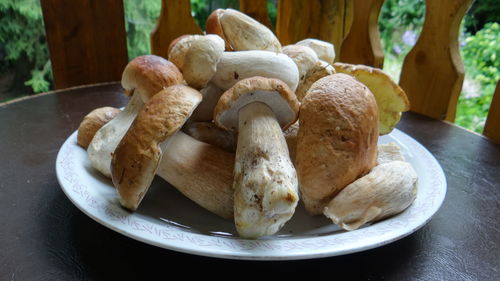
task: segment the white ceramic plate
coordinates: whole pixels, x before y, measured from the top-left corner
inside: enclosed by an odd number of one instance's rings
[[[413,165],[419,177],[417,198],[411,206],[403,212],[393,217],[350,232],[342,230],[324,216],[312,217],[307,215],[300,203],[294,216],[278,234],[255,240],[238,239],[232,221],[223,219],[203,209],[182,195],[170,185],[157,176],[136,213],[131,213],[120,207],[115,190],[110,180],[102,176],[91,167],[85,150],[76,144],[76,132],[71,135],[62,146],[57,156],[56,171],[59,182],[66,195],[83,212],[101,224],[128,237],[153,245],[176,251],[206,256],[234,259],[261,260],[281,260],[306,259],[340,255],[357,252],[381,246],[402,238],[412,233],[428,222],[442,204],[446,191],[446,182],[444,174],[439,164],[429,151],[412,138],[396,129],[390,134],[379,139],[380,144],[394,141],[399,144],[407,160]]]

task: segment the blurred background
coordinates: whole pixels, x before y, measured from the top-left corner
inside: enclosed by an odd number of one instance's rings
[[[38,0],[0,0],[0,103],[23,96],[53,90],[53,81],[51,67],[43,23],[42,11]],[[486,117],[496,84],[500,77],[500,0],[476,0],[467,13],[461,25],[460,36],[460,49],[466,72],[464,83],[459,100],[455,124],[476,132],[482,132]],[[379,18],[379,29],[383,48],[385,53],[384,70],[398,82],[403,60],[417,40],[423,24],[425,12],[425,0],[385,0]],[[134,0],[124,0],[128,53],[129,60],[137,56],[150,53],[150,33],[154,28],[160,12],[161,0],[138,1]],[[201,28],[204,30],[206,18],[216,8],[239,8],[239,0],[190,0],[194,18]],[[276,0],[268,0],[267,5],[269,16],[274,25],[276,20]]]

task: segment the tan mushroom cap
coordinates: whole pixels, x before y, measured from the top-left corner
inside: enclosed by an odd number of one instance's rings
[[[297,120],[299,108],[300,105],[295,95],[285,83],[278,79],[256,76],[241,80],[223,94],[219,100],[214,110],[214,120],[217,125],[227,130],[233,131],[237,131],[238,127],[238,113],[241,108],[248,104],[255,102],[259,102],[264,103],[271,108],[278,122],[283,129],[287,128]]]
[[[302,101],[300,112],[295,161],[302,197],[307,211],[312,214],[321,214],[325,205],[343,188],[367,172],[376,164],[378,135],[378,110],[374,96],[367,87],[351,76],[344,74],[333,74],[320,79],[313,84]]]
[[[182,73],[179,70],[173,63],[161,57],[154,55],[143,55],[135,58],[128,63],[122,75],[122,79],[121,83],[126,95],[140,94],[143,102],[147,102],[151,97],[163,89],[169,86],[182,83],[183,79]]]
[[[201,102],[202,96],[197,90],[184,85],[176,85],[167,88],[155,95],[142,109],[113,154],[111,169],[113,183],[117,189],[120,197],[120,202],[126,209],[136,210],[153,179],[159,164],[162,153],[161,144],[166,142],[168,138],[178,131],[189,117],[196,106]]]

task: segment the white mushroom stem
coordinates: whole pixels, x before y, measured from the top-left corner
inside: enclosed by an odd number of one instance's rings
[[[121,140],[124,136],[140,110],[145,105],[140,94],[136,93],[137,94],[132,94],[132,96],[125,108],[110,121],[100,129],[96,133],[92,141],[89,145],[87,151],[93,167],[107,177],[111,177],[110,168],[112,159],[112,155]]]
[[[265,103],[255,102],[247,105],[239,110],[239,131],[234,172],[234,208],[235,224],[238,232],[242,237],[253,238],[274,234],[292,217],[298,200],[298,185],[296,171],[290,159],[286,141],[281,128],[272,110]]]

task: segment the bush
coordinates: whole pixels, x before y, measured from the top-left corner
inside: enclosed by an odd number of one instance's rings
[[[464,45],[461,49],[461,53],[464,60],[464,64],[466,73],[466,81],[474,81],[478,84],[471,89],[465,84],[461,95],[458,102],[456,122],[459,125],[477,132],[482,132],[497,81],[500,79],[500,24],[496,23],[486,23],[483,28],[474,35],[468,34],[465,40]]]

